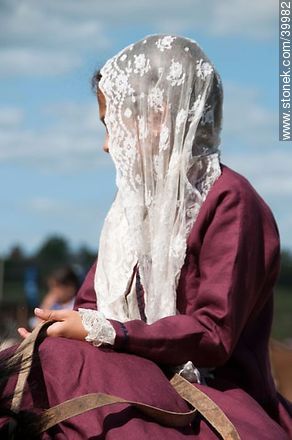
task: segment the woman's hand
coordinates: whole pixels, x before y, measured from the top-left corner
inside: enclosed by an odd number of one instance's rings
[[[44,310],[36,308],[34,312],[37,318],[39,318],[42,322],[50,320],[56,321],[47,328],[47,335],[55,337],[63,337],[71,339],[84,340],[88,333],[84,328],[82,322],[81,318],[78,312],[73,310],[60,310],[56,311],[48,310]],[[18,332],[22,338],[26,338],[31,334],[24,328],[18,328]]]

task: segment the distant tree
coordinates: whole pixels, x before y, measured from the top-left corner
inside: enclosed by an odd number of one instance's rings
[[[290,287],[291,289],[291,294],[292,292],[292,254],[291,252],[287,250],[283,250],[281,254],[281,265],[280,272],[278,280],[278,284],[286,287]]]
[[[77,251],[74,256],[74,259],[77,264],[79,264],[87,271],[91,266],[94,262],[97,256],[97,252],[96,251],[94,252],[85,245],[81,245]]]
[[[57,235],[48,237],[42,244],[39,249],[36,253],[34,258],[40,270],[42,278],[47,277],[49,273],[58,268],[67,265],[71,263],[72,257],[69,245],[68,240],[63,237]]]
[[[70,252],[69,247],[68,240],[63,237],[59,236],[51,236],[46,239],[42,244],[37,252],[37,256],[39,259],[54,260],[58,259],[60,260],[68,258]]]
[[[4,283],[7,291],[9,285],[15,285],[22,286],[27,284],[31,277],[31,272],[38,273],[37,280],[43,292],[47,277],[55,270],[67,266],[73,266],[82,280],[93,263],[96,258],[96,252],[91,251],[86,245],[83,245],[73,253],[68,240],[64,237],[60,235],[51,235],[44,240],[34,254],[26,255],[21,246],[17,244],[12,246],[4,260]]]
[[[5,267],[4,265],[5,270],[4,275],[5,273],[5,280],[9,280],[18,282],[22,280],[23,271],[26,264],[26,256],[22,248],[19,244],[17,244],[12,246],[7,255],[5,259]]]
[[[56,269],[68,265],[75,265],[82,276],[87,272],[96,259],[97,253],[85,245],[80,246],[73,254],[68,240],[60,235],[53,235],[46,238],[40,246],[38,250],[32,255],[27,256],[21,245],[17,244],[13,245],[7,254],[4,263],[4,283],[24,283],[24,274],[27,269],[33,266],[38,270],[42,284],[49,274]],[[281,255],[281,266],[277,284],[286,288],[290,289],[292,295],[292,252],[283,248]]]
[[[25,254],[22,248],[19,244],[17,244],[12,246],[8,254],[7,259],[15,262],[18,261],[23,261],[25,258]]]

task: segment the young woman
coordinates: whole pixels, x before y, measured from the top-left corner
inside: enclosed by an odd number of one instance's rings
[[[287,439],[291,433],[289,406],[276,392],[271,373],[268,351],[273,305],[273,288],[278,274],[280,253],[278,229],[270,209],[247,180],[221,162],[219,149],[222,120],[223,92],[220,76],[197,42],[176,36],[152,35],[127,47],[108,61],[94,78],[100,109],[100,116],[106,127],[105,150],[111,154],[117,171],[117,194],[104,223],[100,239],[99,256],[78,293],[74,311],[56,311],[36,310],[36,316],[43,320],[56,320],[47,330],[48,337],[39,345],[39,364],[33,368],[22,404],[22,408],[52,406],[73,397],[92,392],[103,392],[177,411],[187,411],[187,406],[171,387],[164,372],[178,371],[219,405],[237,429],[241,439]],[[119,405],[103,409],[96,409],[62,423],[46,432],[43,438],[66,439],[133,439],[179,439],[186,438],[215,439],[219,436],[203,418],[184,428],[178,429],[162,426],[128,405]],[[24,339],[29,335],[26,329],[18,329]],[[38,388],[32,386],[37,378]]]

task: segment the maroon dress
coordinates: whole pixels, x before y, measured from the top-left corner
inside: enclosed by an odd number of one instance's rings
[[[86,342],[69,340],[61,338],[48,338],[39,346],[39,358],[42,368],[35,364],[29,380],[22,406],[51,406],[78,395],[100,391],[178,411],[186,411],[189,407],[175,394],[162,370],[167,366],[178,365],[190,360],[198,367],[213,367],[214,378],[207,380],[207,385],[196,385],[213,399],[224,411],[237,428],[241,438],[245,440],[256,439],[278,440],[292,438],[291,405],[276,392],[271,374],[268,352],[268,347],[273,311],[273,289],[279,270],[280,251],[278,230],[270,209],[246,179],[223,164],[222,174],[210,190],[188,239],[187,252],[177,291],[177,306],[180,314],[160,319],[149,326],[142,319],[122,323],[112,320],[117,335],[113,349],[95,347]],[[103,409],[94,410],[64,422],[44,434],[43,439],[169,439],[197,438],[206,440],[217,439],[217,435],[203,418],[183,430],[164,427],[145,417],[132,407],[125,405],[117,405]],[[77,296],[75,307],[96,308],[96,298],[93,286],[95,265],[92,266]]]

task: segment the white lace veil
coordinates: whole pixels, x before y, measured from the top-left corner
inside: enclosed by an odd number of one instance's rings
[[[187,238],[210,188],[221,173],[219,158],[219,150],[222,115],[223,92],[221,80],[213,65],[195,41],[177,36],[151,35],[129,46],[107,61],[101,71],[100,90],[104,93],[106,101],[106,112],[105,121],[109,135],[109,150],[117,171],[117,194],[104,223],[100,239],[99,254],[95,277],[95,287],[98,308],[109,318],[125,321],[133,319],[141,319],[135,293],[131,287],[134,279],[134,266],[138,263],[140,277],[145,293],[145,313],[149,324],[163,317],[176,314],[176,290],[182,266],[185,258]]]

